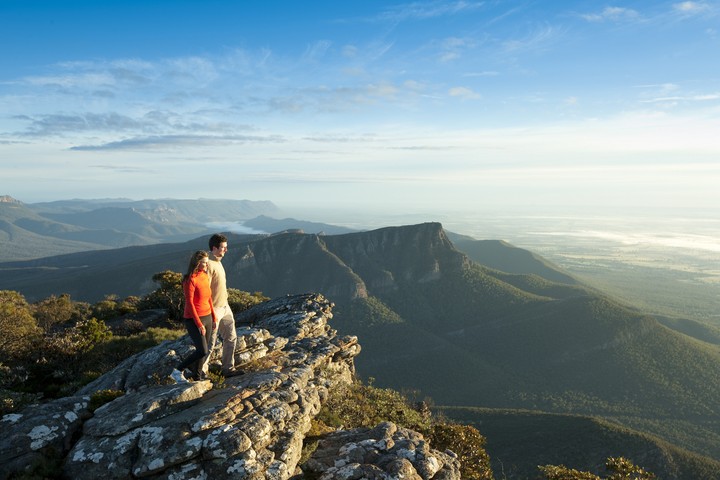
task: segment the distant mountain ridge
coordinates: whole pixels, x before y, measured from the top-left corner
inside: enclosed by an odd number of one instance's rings
[[[346,227],[336,226],[318,222],[312,222],[299,220],[292,218],[277,219],[264,215],[260,215],[252,219],[243,222],[243,226],[270,233],[275,233],[290,230],[295,230],[307,233],[314,233],[322,235],[334,235],[346,233],[351,233],[357,231]]]
[[[716,345],[683,335],[662,325],[655,318],[587,288],[568,276],[566,282],[558,281],[563,272],[534,255],[506,244],[479,242],[477,256],[487,255],[482,246],[495,253],[493,268],[477,263],[457,248],[439,223],[428,223],[336,235],[320,235],[295,232],[271,235],[229,235],[230,249],[224,262],[229,286],[274,297],[295,293],[321,292],[337,304],[333,325],[339,332],[359,335],[364,352],[356,365],[362,376],[375,378],[378,385],[419,391],[443,405],[525,409],[605,417],[715,459],[720,459],[720,386],[717,381],[720,370],[720,353]],[[113,293],[123,296],[151,290],[150,275],[166,269],[182,272],[193,249],[207,248],[205,236],[187,242],[127,248],[0,264],[0,288],[43,295],[67,292],[75,298]]]
[[[220,221],[242,221],[264,214],[278,213],[278,208],[268,201],[201,199],[196,200],[170,199],[146,200],[135,201],[124,199],[71,200],[26,204],[5,194],[0,202],[0,261],[22,260],[91,250],[182,241],[186,241],[212,231],[207,224]]]

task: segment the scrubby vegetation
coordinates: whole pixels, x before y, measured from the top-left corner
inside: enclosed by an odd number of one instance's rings
[[[622,457],[611,457],[606,460],[605,467],[608,473],[604,480],[652,480],[657,477],[653,474],[640,467],[635,465],[629,460]],[[588,472],[584,472],[562,466],[547,465],[538,467],[546,480],[603,480],[603,477],[598,476]]]
[[[489,458],[484,448],[485,438],[473,426],[456,424],[432,415],[425,401],[412,404],[405,396],[395,390],[379,388],[356,381],[355,383],[334,388],[316,419],[306,442],[306,449],[312,450],[323,434],[340,427],[348,429],[364,427],[371,428],[384,421],[389,421],[415,430],[423,434],[435,449],[442,450],[450,449],[457,454],[462,466],[462,475],[464,479],[473,480],[493,479]],[[305,452],[307,456],[312,452]]]
[[[144,296],[121,299],[112,294],[94,304],[73,301],[69,295],[51,296],[31,304],[18,292],[5,290],[0,292],[0,351],[0,414],[12,412],[29,403],[70,395],[82,386],[110,370],[131,355],[168,340],[175,340],[186,333],[181,321],[183,303],[180,273],[165,271],[152,276],[159,288]],[[261,294],[229,289],[230,303],[233,311],[239,312],[268,299]]]

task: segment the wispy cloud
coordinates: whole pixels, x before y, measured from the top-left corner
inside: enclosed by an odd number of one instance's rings
[[[464,77],[492,77],[500,75],[501,74],[497,71],[483,71],[479,72],[469,72],[462,75]]]
[[[203,85],[211,82],[217,79],[219,75],[215,62],[207,58],[195,56],[189,57],[181,57],[167,60],[163,73],[165,77],[173,78],[177,81],[183,84],[190,82],[195,88],[199,84]]]
[[[35,87],[44,87],[48,86],[52,87],[73,88],[77,87],[82,88],[93,88],[91,89],[106,87],[114,85],[116,81],[114,76],[108,72],[90,72],[86,73],[75,73],[25,77],[19,81]]]
[[[558,27],[548,25],[530,32],[524,38],[517,38],[505,41],[502,45],[503,49],[506,53],[512,52],[513,53],[524,51],[541,50],[549,47],[561,38],[563,33]]]
[[[204,112],[192,112],[188,114],[180,114],[170,111],[152,110],[137,118],[115,112],[99,113],[55,114],[45,114],[30,116],[26,115],[14,116],[16,120],[28,122],[27,130],[18,133],[19,136],[40,137],[49,137],[69,134],[102,133],[120,134],[138,132],[148,133],[193,132],[233,133],[239,131],[251,130],[253,126],[210,121],[198,119]]]
[[[720,93],[714,93],[710,94],[703,94],[683,96],[673,96],[659,97],[651,99],[645,100],[642,102],[647,103],[672,102],[700,102],[715,101],[720,100]]]
[[[439,47],[440,51],[439,58],[441,62],[448,62],[461,58],[464,51],[475,47],[476,44],[474,40],[466,38],[450,37],[443,40],[439,43]]]
[[[448,94],[452,97],[456,97],[467,100],[473,100],[480,99],[481,95],[468,88],[464,87],[454,87],[448,90]]]
[[[113,165],[96,164],[92,165],[88,165],[88,167],[100,170],[110,171],[114,173],[146,174],[153,173],[157,172],[159,170],[153,168],[141,167],[126,165]]]
[[[635,20],[640,18],[640,14],[635,10],[622,7],[610,6],[604,8],[602,11],[593,13],[581,14],[580,17],[591,22],[602,22],[609,21],[614,22]]]
[[[53,72],[45,75],[28,76],[13,82],[18,85],[25,85],[29,87],[53,87],[76,91],[99,90],[125,90],[149,87],[167,88],[174,87],[186,88],[190,85],[194,88],[212,83],[221,77],[217,60],[198,56],[188,56],[163,59],[154,63],[131,59],[122,59],[110,61],[61,62],[50,67]]]
[[[224,136],[202,135],[160,135],[158,136],[152,136],[138,137],[96,145],[84,145],[72,147],[69,150],[82,151],[128,150],[170,149],[184,147],[197,147],[252,143],[281,143],[286,140],[280,135],[262,136],[230,135]]]
[[[306,61],[315,61],[325,56],[328,51],[332,46],[332,42],[326,40],[322,40],[313,43],[307,47],[302,57]]]
[[[69,115],[57,114],[32,116],[15,116],[19,120],[24,120],[30,123],[26,131],[20,134],[24,136],[52,136],[67,133],[73,133],[95,131],[112,131],[117,132],[121,131],[149,129],[153,127],[153,122],[138,120],[116,113],[106,113],[100,114],[88,113],[81,115]]]
[[[392,6],[384,10],[378,17],[380,20],[397,22],[411,20],[421,20],[456,14],[468,11],[482,8],[485,2],[474,2],[459,0],[457,1],[437,1],[415,2]]]

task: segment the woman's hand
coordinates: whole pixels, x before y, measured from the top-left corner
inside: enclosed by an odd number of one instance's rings
[[[206,332],[205,326],[203,324],[199,329],[202,336],[205,336]]]

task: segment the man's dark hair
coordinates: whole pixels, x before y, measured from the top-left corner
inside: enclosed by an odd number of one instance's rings
[[[212,251],[213,248],[219,248],[220,244],[224,242],[227,242],[227,238],[224,234],[216,233],[211,236],[209,240],[209,249]]]

